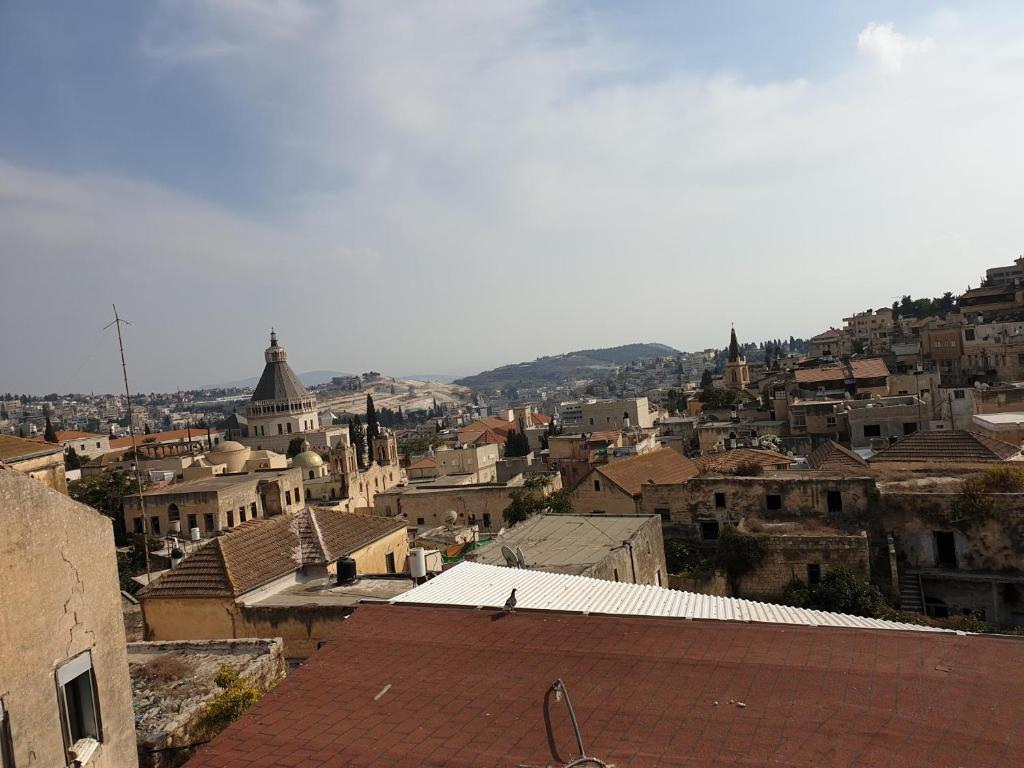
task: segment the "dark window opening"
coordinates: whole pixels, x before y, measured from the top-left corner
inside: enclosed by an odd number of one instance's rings
[[[596,478],[593,482],[594,491],[596,492],[600,492],[601,488],[599,479],[598,481]]]
[[[877,424],[865,424],[863,427],[863,431],[864,437],[881,437],[881,426]]]
[[[782,509],[782,502],[781,495],[777,494],[766,494],[766,508],[770,511],[777,511]]]
[[[903,434],[908,435],[912,434],[917,431],[917,424],[913,422],[907,422],[903,424]]]
[[[196,514],[189,514],[187,517],[187,522],[190,533],[192,529],[198,527],[198,520]]]
[[[133,519],[133,529],[136,534],[140,534],[144,533],[143,525],[144,527],[143,517],[138,517]]]
[[[240,523],[245,523],[247,518],[246,513],[244,505],[239,507],[239,519]]]
[[[700,530],[701,538],[706,541],[713,541],[719,539],[720,525],[717,520],[705,520],[700,522]]]
[[[425,519],[422,517],[418,517],[417,520],[417,526],[421,526],[425,525]]]
[[[670,510],[665,508],[656,508],[654,513],[658,514],[663,522],[670,522],[671,519]]]
[[[957,568],[957,562],[954,533],[949,531],[934,531],[935,551],[935,562],[938,567]]]
[[[204,525],[207,532],[213,531],[215,528],[214,515],[208,513],[204,515]]]
[[[227,511],[227,527],[231,529],[234,525],[234,515],[233,511]]]
[[[725,508],[726,504],[726,498],[724,492],[717,492],[714,494],[715,508]]]
[[[483,523],[484,527],[489,528],[491,525],[491,513],[483,513]]]
[[[807,581],[808,585],[818,585],[821,581],[821,565],[816,563],[807,564]]]
[[[827,492],[827,508],[829,513],[841,513],[843,508],[842,495],[840,491],[833,490]]]
[[[393,552],[388,552],[385,557],[386,561],[386,572],[390,574],[396,573],[396,565],[395,556]]]
[[[173,503],[169,505],[167,513],[169,522],[175,522],[180,521],[180,512],[178,506]]]
[[[160,535],[161,531],[160,526],[160,518],[157,516],[152,516],[151,519],[150,533],[154,535]]]

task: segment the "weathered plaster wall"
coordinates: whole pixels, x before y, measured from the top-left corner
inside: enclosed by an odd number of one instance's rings
[[[102,745],[90,764],[94,768],[125,768],[137,765],[131,693],[125,648],[125,638],[111,520],[30,478],[9,470],[0,469],[0,678],[0,696],[9,717],[17,768],[48,768],[65,765],[65,748],[60,724],[55,674],[58,666],[84,652],[91,650],[102,724]]]

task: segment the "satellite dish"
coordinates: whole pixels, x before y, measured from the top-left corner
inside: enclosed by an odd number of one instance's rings
[[[506,561],[507,566],[513,568],[520,567],[516,553],[511,550],[508,546],[502,544],[501,549],[502,554]]]
[[[527,567],[524,554],[521,547],[517,547],[515,552],[515,556],[519,567],[524,569]]]
[[[453,526],[457,522],[458,516],[457,512],[454,510],[450,510],[445,513],[444,519],[446,523],[449,527]]]

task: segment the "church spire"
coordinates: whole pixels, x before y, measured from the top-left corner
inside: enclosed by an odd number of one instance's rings
[[[729,347],[728,360],[730,362],[738,362],[740,357],[739,348],[734,326],[731,328],[731,335]]]

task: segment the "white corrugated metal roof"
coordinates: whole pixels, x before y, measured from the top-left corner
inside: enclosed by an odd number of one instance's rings
[[[814,626],[825,626],[943,632],[948,630],[877,619],[683,591],[654,586],[623,583],[581,576],[511,568],[470,562],[463,562],[415,588],[392,599],[397,604],[444,605],[501,609],[513,588],[517,589],[517,609],[636,616],[667,617],[703,620],[722,620]]]

